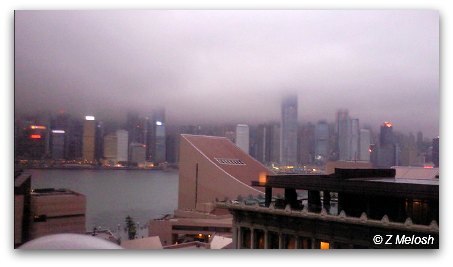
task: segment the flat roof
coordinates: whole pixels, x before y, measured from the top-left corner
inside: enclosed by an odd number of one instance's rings
[[[46,188],[37,188],[39,189],[34,189],[31,191],[31,195],[34,196],[43,196],[62,195],[82,195],[82,194],[72,191],[68,189],[64,189]]]
[[[356,170],[336,169],[336,173],[329,175],[268,175],[265,183],[261,183],[257,181],[252,182],[252,185],[256,186],[278,188],[291,188],[303,190],[329,191],[334,192],[341,192],[357,194],[364,194],[384,196],[418,198],[435,199],[439,198],[439,179],[420,179],[396,178],[386,174],[386,170],[373,169],[367,170]],[[354,178],[347,178],[349,173]]]

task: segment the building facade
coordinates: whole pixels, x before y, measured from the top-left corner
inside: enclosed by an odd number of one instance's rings
[[[84,195],[65,189],[55,189],[48,188],[44,189],[34,189],[31,193],[30,197],[29,238],[30,240],[47,235],[65,233],[70,233],[85,234],[86,197]]]
[[[250,135],[249,126],[245,124],[238,124],[236,127],[236,133],[235,144],[246,153],[249,154],[250,140]]]
[[[360,135],[359,156],[359,160],[362,161],[369,162],[370,160],[370,153],[371,137],[371,133],[369,129],[360,129]]]
[[[281,105],[281,120],[280,153],[280,163],[286,165],[297,165],[297,156],[298,140],[297,136],[298,130],[298,102],[297,95],[291,95],[284,98]]]
[[[266,181],[256,181],[251,184],[264,186],[266,192],[264,205],[249,205],[245,203],[237,203],[217,202],[218,207],[228,209],[233,215],[233,243],[235,248],[262,249],[292,249],[296,248],[313,249],[372,248],[396,248],[400,249],[415,248],[439,248],[439,178],[427,177],[421,180],[417,178],[397,178],[395,169],[336,169],[333,175],[291,175],[267,176]],[[284,197],[275,199],[272,196],[272,191],[278,188],[285,190]],[[376,236],[388,238],[389,234],[393,238],[390,243],[382,243]],[[308,197],[300,197],[298,190],[307,191]],[[415,237],[421,242],[400,242]]]
[[[82,156],[84,161],[93,162],[95,159],[95,148],[96,128],[96,124],[95,117],[91,116],[86,116],[83,125],[83,145]]]
[[[326,121],[320,121],[316,124],[315,133],[315,154],[314,158],[316,163],[323,164],[328,161],[329,147],[329,126]]]

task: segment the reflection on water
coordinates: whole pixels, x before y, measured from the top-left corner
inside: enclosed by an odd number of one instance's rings
[[[66,188],[84,194],[87,198],[86,221],[86,231],[92,231],[94,227],[107,228],[117,233],[119,231],[123,237],[125,218],[129,215],[139,224],[140,230],[136,236],[147,236],[147,225],[150,219],[157,218],[164,214],[172,213],[177,208],[178,190],[178,171],[138,170],[32,170],[32,189],[39,188]]]

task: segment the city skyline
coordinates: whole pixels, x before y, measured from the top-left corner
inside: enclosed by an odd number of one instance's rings
[[[439,13],[431,10],[329,11],[253,11],[15,11],[15,111],[17,115],[36,112],[47,109],[53,113],[63,109],[67,113],[125,120],[127,110],[133,109],[149,115],[156,106],[165,106],[167,124],[239,123],[256,124],[279,120],[281,98],[286,93],[293,92],[298,95],[298,118],[300,123],[323,121],[333,122],[337,109],[347,108],[351,115],[376,129],[385,121],[393,122],[396,131],[416,133],[421,130],[427,138],[439,136],[440,97],[439,92]]]

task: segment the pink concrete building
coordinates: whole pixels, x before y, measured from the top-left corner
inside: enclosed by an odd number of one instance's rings
[[[30,229],[30,240],[47,235],[65,233],[85,234],[85,222],[86,198],[84,195],[65,189],[36,189],[31,192],[30,201],[30,221],[29,225]]]
[[[264,193],[262,188],[250,186],[252,181],[259,180],[260,176],[265,176],[274,173],[259,162],[243,151],[228,139],[224,137],[191,135],[182,134],[180,145],[179,180],[179,192],[178,209],[197,209],[197,205],[227,198],[231,200],[236,198],[240,195],[244,197],[251,195],[255,196]]]
[[[264,194],[262,188],[251,186],[252,181],[263,179],[268,175],[274,173],[242,150],[225,137],[192,135],[181,134],[180,148],[178,208],[172,216],[150,221],[149,236],[159,236],[164,247],[172,245],[178,242],[200,241],[209,243],[214,236],[231,237],[232,217],[227,210],[215,208],[214,201],[235,200],[240,196],[246,198],[251,195],[255,197]]]

